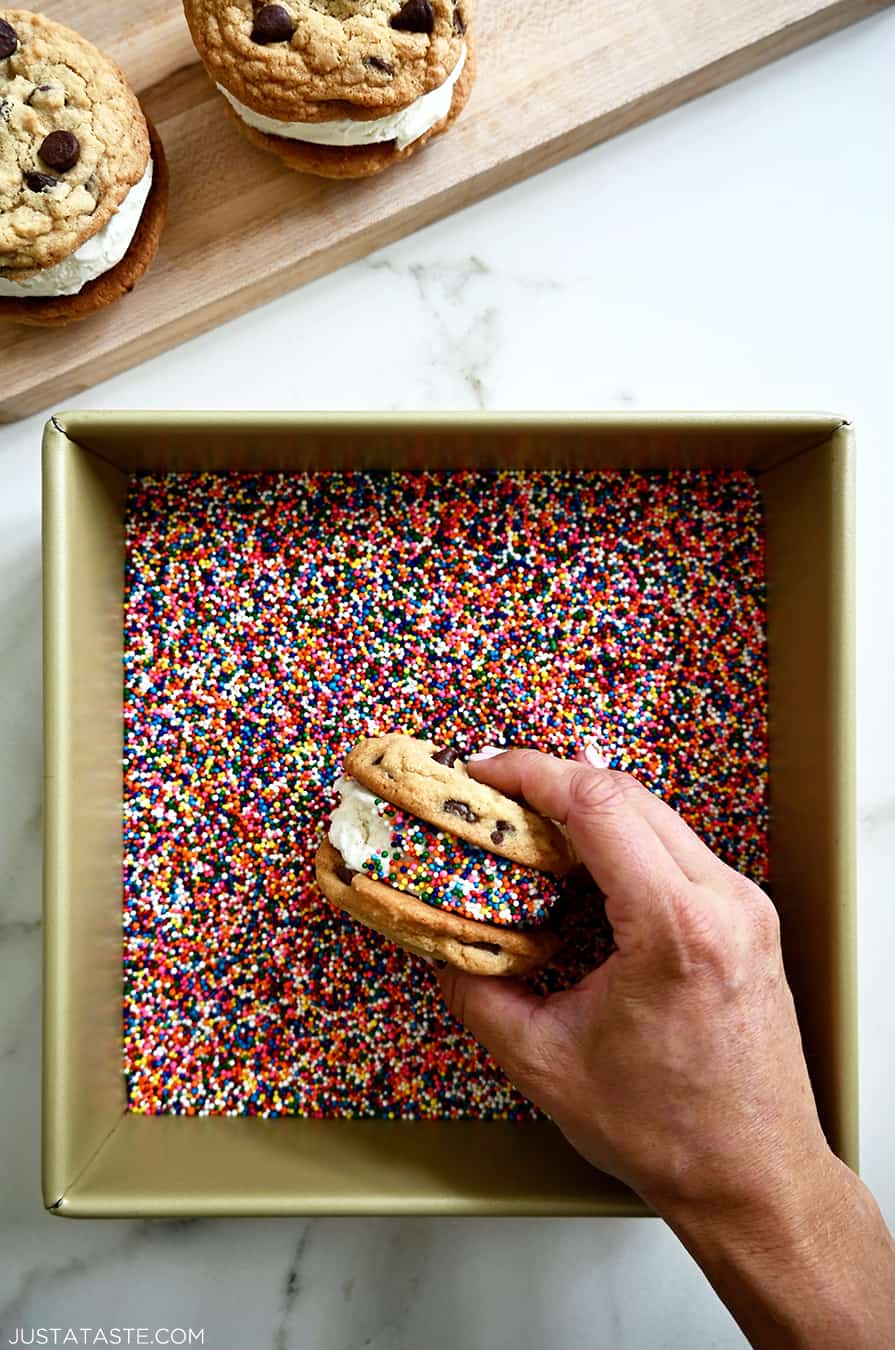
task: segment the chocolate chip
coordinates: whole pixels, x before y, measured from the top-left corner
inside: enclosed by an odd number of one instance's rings
[[[498,846],[503,844],[505,836],[500,830],[494,830],[490,836],[491,842]]]
[[[32,102],[36,93],[45,93],[50,91],[55,87],[51,84],[43,84],[34,87],[29,94],[25,101],[27,105],[32,106]]]
[[[467,30],[467,26],[459,6],[456,2],[453,7],[453,12],[452,19],[454,32],[460,35],[464,35]]]
[[[367,66],[389,76],[394,75],[394,67],[387,61],[376,56],[369,56],[364,58],[364,61]]]
[[[434,26],[434,14],[430,0],[406,0],[399,12],[391,18],[390,23],[394,29],[407,32],[432,34]]]
[[[460,757],[460,753],[452,747],[445,747],[432,755],[432,759],[439,764],[449,767],[453,767],[456,762]]]
[[[380,765],[383,761],[385,755],[380,755],[373,760],[373,765],[376,766]]]
[[[458,816],[467,823],[476,823],[480,818],[476,812],[466,803],[456,800],[450,799],[444,802],[443,807],[445,812]]]
[[[78,139],[73,133],[63,130],[58,130],[50,133],[43,141],[39,151],[39,155],[43,162],[56,171],[64,173],[71,169],[77,162],[80,155],[80,144]]]
[[[509,822],[502,820],[498,820],[496,823],[496,829],[504,833],[515,833],[515,826]]]
[[[18,38],[15,29],[6,21],[0,18],[0,60],[4,60],[14,54],[18,47]]]
[[[59,183],[58,179],[52,176],[38,172],[33,171],[25,174],[25,184],[32,191],[39,193],[52,189]]]
[[[255,13],[251,37],[254,42],[265,45],[288,41],[292,38],[296,26],[290,14],[283,6],[275,4],[266,4]]]
[[[8,123],[11,119],[12,105],[10,101],[6,99],[0,99],[0,121],[4,121]]]

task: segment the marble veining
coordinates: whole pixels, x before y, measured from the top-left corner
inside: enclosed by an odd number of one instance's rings
[[[302,1292],[302,1262],[306,1248],[312,1235],[313,1224],[309,1222],[300,1232],[298,1239],[295,1243],[283,1282],[280,1315],[274,1330],[272,1344],[274,1350],[288,1350],[292,1318]]]
[[[448,371],[461,380],[466,403],[481,409],[490,405],[491,366],[506,338],[507,298],[513,308],[524,298],[564,292],[573,282],[508,272],[476,255],[436,261],[404,261],[394,253],[368,259],[361,265],[371,272],[386,273],[391,281],[412,283],[411,293],[420,307],[425,327],[425,367],[441,377]],[[497,301],[498,290],[505,298],[504,304]]]

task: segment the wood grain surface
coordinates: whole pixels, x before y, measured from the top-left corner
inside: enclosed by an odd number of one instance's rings
[[[478,0],[474,29],[479,53],[479,77],[468,107],[453,131],[380,178],[356,182],[327,182],[289,172],[274,157],[252,148],[233,127],[218,96],[198,62],[177,0],[136,0],[125,6],[104,0],[55,0],[41,9],[75,28],[121,62],[160,131],[171,165],[171,199],[168,224],[157,260],[135,293],[83,323],[54,331],[0,324],[0,421],[11,421],[47,406],[60,407],[70,395],[535,172],[892,3],[886,0],[565,0]]]

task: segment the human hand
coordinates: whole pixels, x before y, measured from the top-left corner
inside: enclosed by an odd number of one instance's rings
[[[777,1350],[872,1350],[895,1341],[895,1246],[870,1192],[829,1150],[819,1123],[782,961],[777,913],[764,892],[721,862],[674,811],[630,776],[578,760],[569,764],[533,751],[510,751],[468,764],[471,774],[567,826],[580,859],[603,891],[618,950],[574,988],[542,999],[517,982],[472,976],[448,966],[438,974],[449,1007],[485,1045],[518,1088],[548,1113],[583,1157],[629,1184],[673,1226],[755,1346]]]
[[[533,751],[512,751],[468,763],[471,774],[566,825],[579,857],[604,893],[618,951],[573,989],[541,999],[519,983],[470,976],[448,967],[439,976],[449,1007],[487,1047],[517,1086],[552,1117],[577,1150],[595,1165],[625,1181],[661,1213],[702,1206],[753,1207],[764,1192],[793,1190],[796,1180],[833,1164],[818,1121],[791,995],[784,975],[776,910],[764,892],[721,862],[674,811],[630,776],[581,762],[564,763]]]

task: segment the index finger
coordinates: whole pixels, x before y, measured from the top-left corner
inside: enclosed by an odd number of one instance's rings
[[[534,750],[511,750],[492,758],[468,762],[469,774],[511,797],[521,797],[540,813],[567,826],[577,854],[607,897],[607,911],[619,945],[647,920],[664,928],[673,921],[669,901],[687,882],[687,877],[637,803],[639,795],[628,776],[574,762],[565,762]]]

